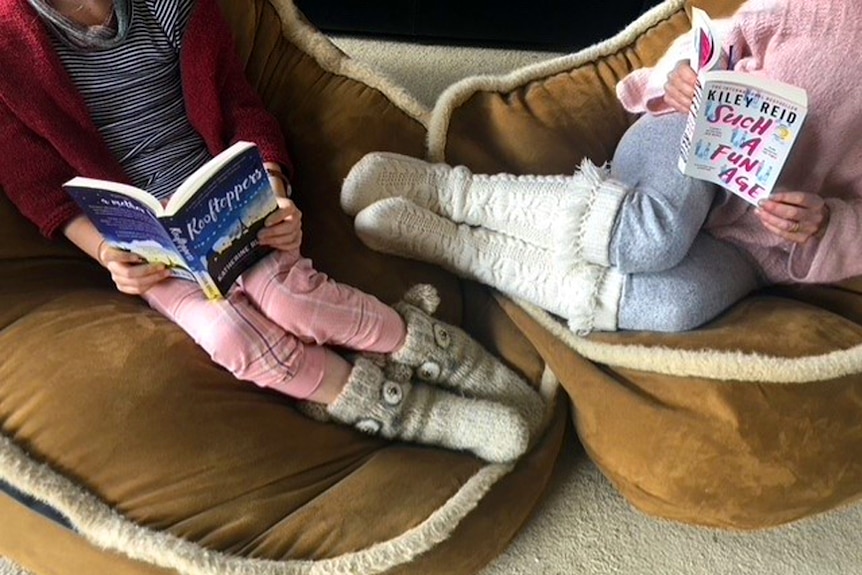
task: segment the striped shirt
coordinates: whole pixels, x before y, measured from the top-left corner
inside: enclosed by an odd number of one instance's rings
[[[195,0],[132,0],[130,21],[124,38],[114,46],[82,48],[67,40],[59,30],[53,29],[52,42],[66,70],[88,106],[92,118],[110,149],[135,185],[149,192],[162,201],[166,200],[186,177],[212,157],[203,140],[188,121],[182,92],[179,51],[184,30]]]

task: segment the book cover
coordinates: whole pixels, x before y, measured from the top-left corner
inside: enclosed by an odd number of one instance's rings
[[[807,112],[807,95],[803,89],[785,83],[749,74],[721,69],[731,57],[716,45],[713,28],[707,15],[700,10],[694,8],[693,15],[695,46],[695,62],[700,66],[695,94],[684,134],[681,140],[678,166],[681,172],[689,176],[713,182],[755,205],[772,191],[790,151],[800,131]]]
[[[209,161],[186,180],[163,207],[153,196],[133,186],[81,177],[74,178],[65,184],[65,188],[111,246],[138,254],[149,262],[160,262],[168,266],[175,277],[197,281],[207,296],[212,299],[223,297],[241,273],[272,249],[258,243],[257,233],[264,225],[265,218],[277,208],[276,199],[256,146],[247,142],[239,142]]]

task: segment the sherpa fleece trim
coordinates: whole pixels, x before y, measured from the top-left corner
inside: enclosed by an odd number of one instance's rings
[[[80,535],[95,545],[156,566],[174,569],[185,575],[296,575],[377,574],[409,562],[448,538],[464,517],[474,509],[495,483],[513,469],[514,464],[488,464],[481,468],[446,502],[418,525],[387,541],[382,541],[362,550],[320,560],[270,560],[246,558],[212,550],[170,534],[141,526],[124,517],[95,496],[45,464],[36,462],[9,438],[0,433],[0,477],[18,490],[52,507],[66,517]]]
[[[827,381],[862,373],[862,345],[822,354],[795,358],[740,351],[724,351],[711,349],[687,350],[662,346],[628,345],[594,341],[577,335],[547,312],[523,300],[510,298],[533,319],[575,352],[594,362],[618,368],[635,370],[679,377],[695,377],[731,383],[804,384],[819,381]]]
[[[0,556],[0,575],[33,575],[31,573],[10,559]]]
[[[453,112],[478,91],[506,93],[528,82],[567,72],[623,50],[633,44],[648,29],[671,17],[684,9],[688,0],[667,0],[650,9],[614,36],[574,53],[529,65],[503,75],[478,75],[464,78],[454,83],[441,93],[432,109],[428,125],[427,143],[428,157],[432,162],[445,162],[445,149],[449,126]]]
[[[332,43],[329,38],[303,18],[293,2],[289,0],[268,0],[277,12],[282,23],[282,32],[291,43],[310,56],[325,70],[334,74],[355,80],[379,91],[391,101],[423,126],[427,126],[430,110],[405,88],[393,82],[370,65],[347,56]]]

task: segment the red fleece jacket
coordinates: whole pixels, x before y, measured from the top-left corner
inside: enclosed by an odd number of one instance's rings
[[[81,212],[61,187],[64,182],[77,175],[129,183],[129,179],[111,153],[90,117],[87,107],[51,46],[47,30],[39,17],[26,0],[0,0],[0,162],[0,186],[16,207],[48,237],[56,237],[70,220]],[[258,145],[265,160],[279,163],[290,172],[291,165],[279,124],[265,109],[261,100],[246,80],[242,64],[235,53],[231,33],[214,0],[198,0],[184,35],[180,54],[183,91],[191,125],[199,132],[213,156],[237,140],[253,141]]]

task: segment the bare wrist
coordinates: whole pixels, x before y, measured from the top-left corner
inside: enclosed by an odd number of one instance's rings
[[[96,259],[101,266],[107,267],[106,263],[102,255],[104,249],[107,245],[106,239],[102,238],[99,243],[96,250]]]
[[[265,167],[266,171],[269,177],[277,179],[281,181],[285,193],[285,197],[290,197],[292,190],[290,182],[286,175],[279,169],[269,167]]]

